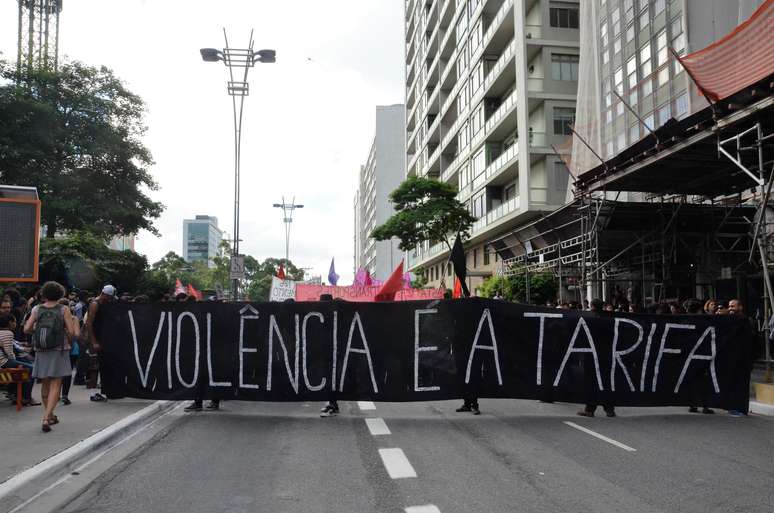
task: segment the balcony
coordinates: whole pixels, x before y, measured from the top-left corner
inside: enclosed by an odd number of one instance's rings
[[[487,134],[491,133],[502,119],[516,107],[517,93],[515,89],[506,99],[488,119],[485,123],[484,130]]]
[[[497,12],[484,33],[481,44],[471,57],[471,61],[474,62],[484,53],[495,53],[501,51],[503,44],[502,40],[508,36],[513,37],[513,22],[512,9],[514,4],[514,0],[506,0]],[[502,34],[494,41],[495,35],[499,32],[502,27],[505,27]],[[482,7],[485,2],[483,0],[478,7]]]
[[[542,39],[542,25],[525,25],[525,38],[529,40],[530,39]]]
[[[517,196],[512,198],[495,209],[490,211],[483,217],[477,220],[473,225],[471,231],[471,235],[474,236],[484,231],[489,226],[498,222],[508,215],[518,210],[520,206],[520,198]]]
[[[466,146],[465,149],[459,152],[455,158],[443,172],[441,175],[440,180],[444,182],[448,182],[451,178],[457,172],[460,165],[468,156],[469,152]]]
[[[511,40],[503,52],[487,75],[484,80],[483,89],[487,91],[495,80],[499,77],[503,70],[512,59],[513,59],[515,50],[515,40]]]

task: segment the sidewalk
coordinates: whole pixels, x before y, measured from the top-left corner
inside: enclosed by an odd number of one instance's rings
[[[0,403],[0,431],[3,435],[5,449],[0,470],[0,483],[68,448],[82,440],[151,404],[154,401],[134,399],[113,400],[106,402],[91,402],[88,397],[97,390],[88,390],[83,386],[72,386],[70,392],[71,405],[65,406],[60,403],[54,413],[61,419],[59,424],[55,425],[50,433],[41,432],[42,406],[25,407],[19,412],[8,402]],[[40,402],[40,385],[36,384],[32,394]]]

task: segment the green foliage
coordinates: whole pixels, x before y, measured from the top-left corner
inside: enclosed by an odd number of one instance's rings
[[[504,277],[494,276],[487,278],[479,289],[479,294],[483,297],[491,298],[500,292],[505,300],[523,303],[527,303],[527,276],[524,272]],[[541,273],[537,274],[529,274],[529,304],[545,304],[549,301],[555,301],[558,291],[557,279],[550,273]]]
[[[389,196],[396,212],[385,223],[374,230],[370,236],[377,240],[388,240],[394,236],[401,240],[399,247],[406,252],[426,241],[444,241],[451,248],[448,238],[449,234],[460,233],[464,239],[468,237],[470,229],[475,219],[465,206],[456,199],[457,192],[453,186],[432,178],[409,177],[395,190]]]
[[[137,293],[143,289],[144,278],[149,264],[145,257],[131,251],[117,251],[108,248],[104,240],[86,232],[71,232],[66,237],[41,240],[40,255],[40,264],[41,282],[49,280],[58,281],[70,288],[78,288],[95,292],[107,283],[111,283],[121,292]]]
[[[420,267],[413,270],[414,277],[411,283],[412,288],[419,289],[423,288],[427,285],[428,281],[424,273],[424,269]]]
[[[0,61],[0,183],[36,186],[42,201],[42,224],[46,226],[47,237],[52,238],[58,231],[87,231],[101,237],[135,233],[142,229],[158,234],[151,221],[160,216],[164,206],[149,199],[145,191],[158,189],[148,169],[153,163],[152,156],[141,140],[146,128],[143,124],[145,105],[140,97],[127,90],[122,82],[106,67],[92,67],[76,62],[64,64],[58,71],[38,70],[18,79],[14,65]]]

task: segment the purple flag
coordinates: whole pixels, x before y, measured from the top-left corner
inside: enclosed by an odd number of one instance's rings
[[[328,280],[331,285],[336,286],[339,278],[339,276],[335,271],[334,258],[332,258],[328,275]]]

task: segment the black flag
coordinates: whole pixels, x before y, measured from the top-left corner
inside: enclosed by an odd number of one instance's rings
[[[460,281],[463,293],[463,297],[470,297],[470,293],[466,283],[466,260],[461,240],[459,234],[458,234],[453,245],[450,255],[450,260],[452,263],[455,274]]]

